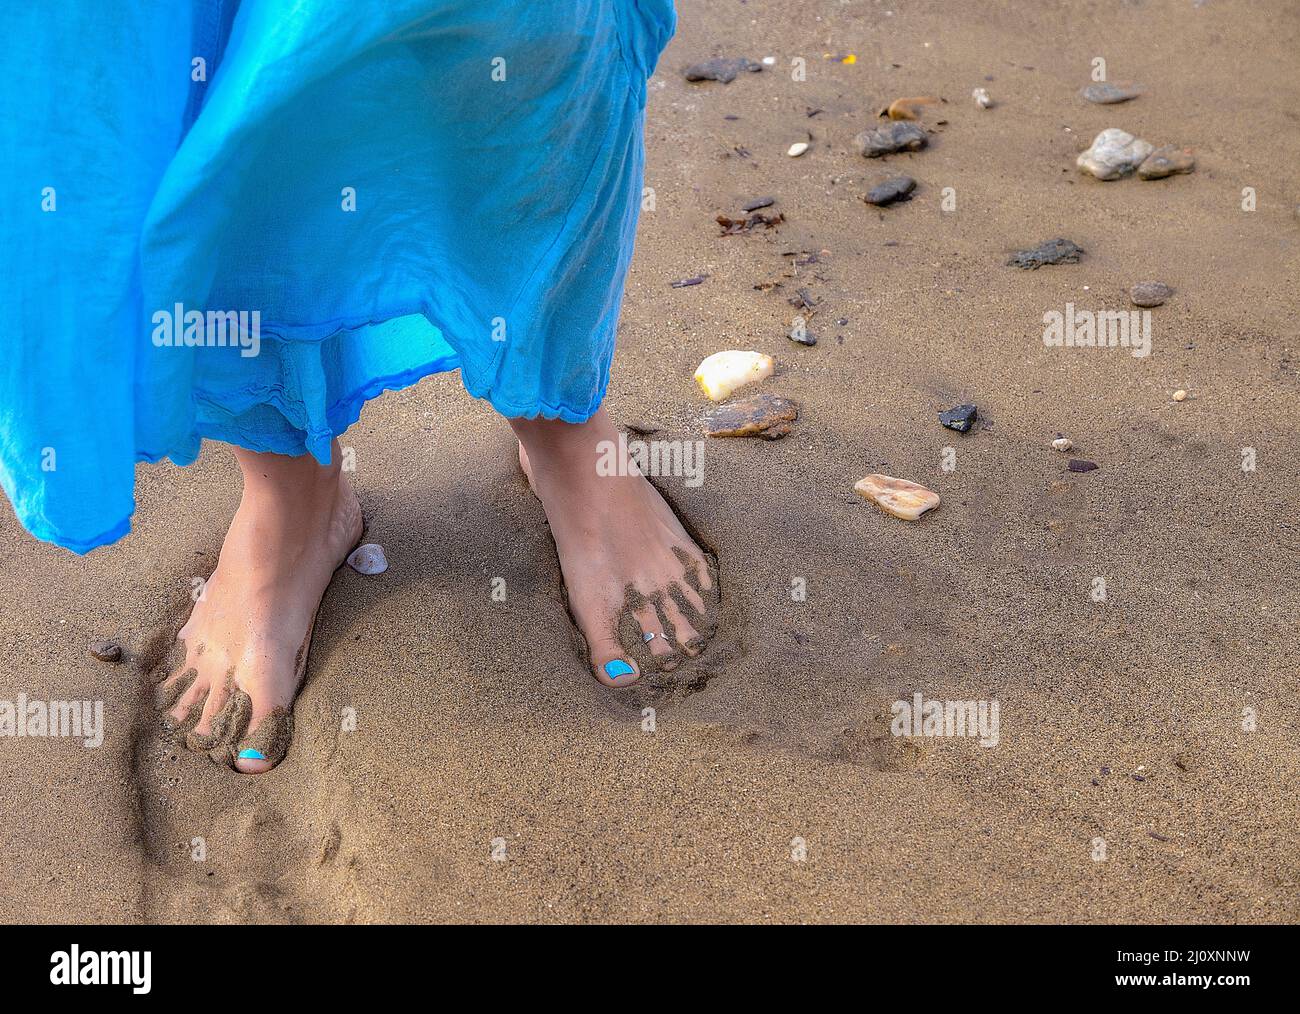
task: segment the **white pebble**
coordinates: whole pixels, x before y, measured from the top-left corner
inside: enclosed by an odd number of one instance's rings
[[[701,362],[694,375],[695,380],[707,397],[716,402],[724,400],[737,389],[747,384],[765,379],[771,375],[776,364],[771,356],[752,351],[726,350],[711,355]]]
[[[763,65],[771,66],[776,63],[776,58],[773,56],[765,56],[762,60]]]
[[[1185,390],[1180,389],[1173,393],[1173,400],[1180,402],[1184,401],[1189,396]]]
[[[389,565],[382,546],[375,544],[363,544],[353,551],[347,559],[348,565],[361,574],[370,575],[380,574],[386,571]]]
[[[806,142],[796,142],[789,147],[787,154],[791,157],[797,157],[802,155],[809,149],[810,145]]]
[[[1060,452],[1067,452],[1073,449],[1073,444],[1071,440],[1067,438],[1059,438],[1052,441],[1052,445],[1054,449]]]
[[[986,89],[981,87],[973,90],[972,97],[978,106],[985,109],[989,108],[994,104]]]
[[[1132,172],[1155,148],[1150,142],[1136,137],[1118,128],[1108,128],[1097,135],[1091,147],[1077,157],[1076,163],[1079,168],[1102,180],[1113,180]]]

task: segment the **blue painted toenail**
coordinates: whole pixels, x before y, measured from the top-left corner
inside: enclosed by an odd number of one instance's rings
[[[608,677],[612,679],[616,679],[621,676],[635,673],[635,671],[631,665],[625,661],[620,659],[616,659],[605,663],[604,670]]]
[[[243,759],[266,760],[265,756],[258,750],[250,748],[245,748],[238,753],[238,759]]]

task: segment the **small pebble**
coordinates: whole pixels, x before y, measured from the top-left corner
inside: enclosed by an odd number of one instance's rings
[[[885,127],[863,131],[854,138],[855,147],[864,157],[874,158],[902,151],[914,151],[925,147],[928,143],[928,137],[924,129],[914,123],[903,121],[892,123]]]
[[[769,207],[775,203],[775,198],[770,196],[752,199],[743,204],[741,209],[745,212],[752,212],[764,208]]]
[[[1080,93],[1087,101],[1098,104],[1113,104],[1125,102],[1135,98],[1142,94],[1141,86],[1121,86],[1108,83],[1096,83],[1083,88]]]
[[[917,520],[926,512],[939,506],[940,500],[938,494],[913,482],[880,474],[871,474],[856,483],[854,488],[857,493],[887,513],[905,520]]]
[[[1153,145],[1118,128],[1108,128],[1097,135],[1091,147],[1077,156],[1076,164],[1082,170],[1104,181],[1117,179],[1134,171],[1153,151]]]
[[[1067,467],[1070,472],[1081,473],[1085,473],[1100,468],[1097,464],[1093,462],[1081,459],[1070,459]]]
[[[816,345],[818,340],[816,336],[808,329],[806,322],[796,321],[787,332],[786,337],[799,344],[811,347]]]
[[[867,203],[877,206],[885,206],[899,201],[910,200],[916,185],[915,180],[908,176],[898,176],[887,180],[871,189],[865,199]]]
[[[96,641],[89,646],[89,653],[98,660],[114,664],[119,663],[123,655],[121,646],[111,641]]]
[[[1181,389],[1174,392],[1173,396],[1173,400],[1177,402],[1181,402],[1186,400],[1188,396],[1187,392]]]
[[[386,571],[389,565],[382,546],[372,543],[361,545],[351,553],[347,559],[347,564],[360,574],[371,575],[381,574]]]
[[[774,372],[775,362],[771,356],[752,351],[726,350],[711,355],[701,362],[694,375],[694,379],[707,397],[716,402],[723,401],[741,386],[766,379]]]
[[[807,142],[796,142],[790,146],[786,154],[791,157],[798,157],[808,151],[810,146]]]
[[[987,90],[981,87],[973,89],[972,97],[978,106],[985,109],[991,108],[994,104]]]
[[[1174,291],[1170,287],[1160,281],[1145,281],[1134,284],[1130,289],[1130,298],[1134,305],[1141,307],[1154,307],[1162,305]]]
[[[1026,270],[1034,270],[1045,265],[1056,265],[1068,263],[1077,263],[1085,251],[1075,243],[1062,237],[1042,243],[1032,249],[1016,251],[1006,264]]]
[[[939,413],[940,422],[945,427],[964,434],[969,431],[977,417],[977,407],[973,404],[963,404]]]
[[[688,66],[683,72],[686,79],[693,82],[711,80],[726,84],[731,82],[742,72],[757,72],[762,70],[761,64],[744,57],[728,58],[718,57]]]
[[[1147,156],[1138,167],[1137,175],[1144,180],[1161,179],[1172,175],[1192,172],[1195,167],[1195,158],[1190,150],[1168,145],[1157,149]]]
[[[1067,438],[1059,438],[1052,441],[1052,446],[1056,451],[1064,453],[1073,449],[1073,444],[1071,440]]]

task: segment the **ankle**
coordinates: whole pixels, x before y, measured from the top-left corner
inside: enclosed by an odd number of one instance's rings
[[[511,419],[511,424],[530,461],[547,468],[568,471],[576,469],[593,469],[605,441],[617,442],[618,432],[602,409],[582,424],[567,423],[561,420],[533,419]]]

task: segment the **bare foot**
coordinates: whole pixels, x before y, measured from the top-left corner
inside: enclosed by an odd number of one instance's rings
[[[630,474],[602,475],[597,470],[604,440],[618,446],[618,432],[602,410],[581,426],[545,419],[511,419],[520,441],[520,463],[545,511],[555,540],[572,615],[585,639],[596,678],[608,686],[627,686],[639,680],[643,663],[668,671],[700,652],[717,629],[718,584],[707,556],[686,533],[676,515],[645,477],[629,469]]]
[[[183,664],[158,688],[158,703],[166,724],[187,747],[249,774],[265,772],[282,760],[292,738],[292,705],[305,672],[307,651],[318,606],[332,575],[361,537],[363,522],[359,502],[339,469],[340,449],[335,442],[331,467],[323,468],[312,459],[235,450],[244,474],[244,494],[228,531],[216,568],[177,639],[185,653]]]

